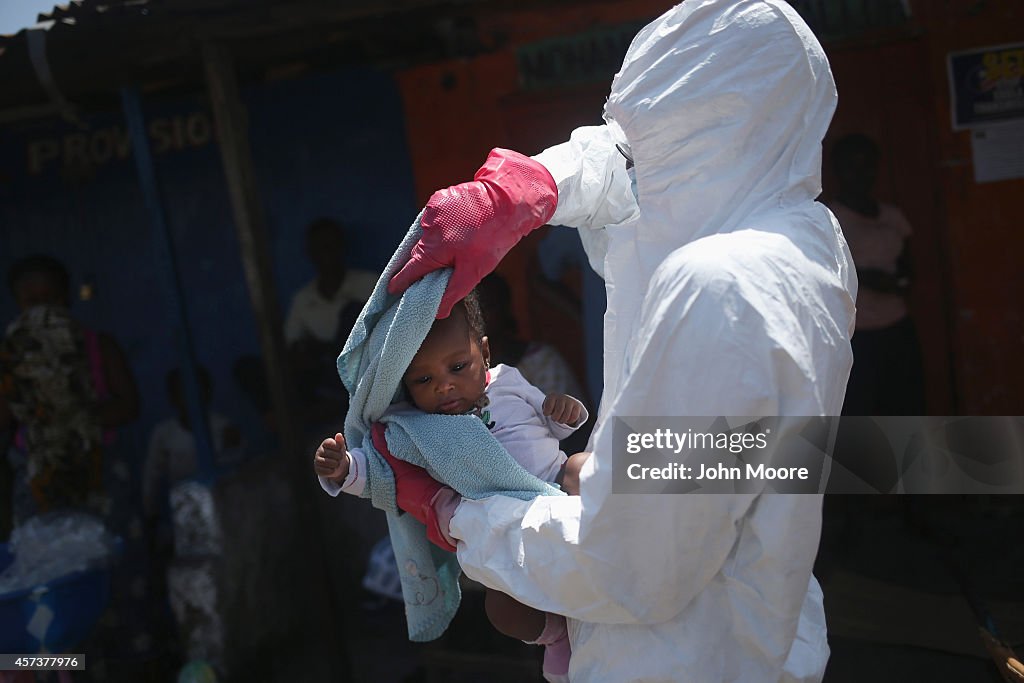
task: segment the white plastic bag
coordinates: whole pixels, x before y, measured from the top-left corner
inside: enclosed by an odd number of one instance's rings
[[[99,518],[82,512],[55,512],[31,518],[13,530],[8,548],[14,560],[0,575],[0,595],[45,584],[59,577],[78,571],[105,566],[116,552],[116,537],[110,533]]]

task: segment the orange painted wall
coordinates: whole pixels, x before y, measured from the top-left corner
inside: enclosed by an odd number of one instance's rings
[[[930,414],[1024,414],[1024,329],[1020,302],[1024,300],[1024,271],[1019,260],[1024,232],[1020,228],[1024,180],[974,184],[969,135],[951,131],[946,66],[947,52],[1021,40],[1024,6],[1019,0],[914,0],[912,29],[827,47],[840,91],[840,104],[828,142],[847,132],[862,131],[880,140],[886,161],[880,180],[879,196],[904,208],[916,231],[911,245],[916,276],[911,302],[923,348]],[[469,179],[492,147],[506,146],[528,154],[565,139],[574,126],[598,122],[608,82],[527,94],[521,91],[514,57],[518,45],[658,15],[674,3],[645,1],[626,3],[591,3],[540,11],[481,12],[476,21],[484,45],[503,40],[501,47],[481,56],[413,67],[397,75],[405,102],[408,135],[419,200],[424,203],[433,190]],[[515,312],[527,336],[556,343],[578,368],[582,367],[575,323],[554,317],[529,294],[536,235],[503,261],[499,271],[513,283]]]
[[[926,31],[928,70],[924,77],[930,78],[935,95],[931,112],[935,135],[931,142],[936,156],[938,182],[933,189],[942,202],[947,226],[948,266],[951,278],[951,308],[955,378],[959,411],[964,414],[1024,415],[1024,324],[1021,317],[1024,303],[1024,273],[1020,255],[1023,248],[1022,211],[1024,204],[1024,178],[980,184],[974,182],[969,133],[952,131],[946,61],[949,52],[1012,42],[1024,42],[1024,4],[1016,0],[988,0],[983,3],[966,0],[918,0],[912,5]]]
[[[941,194],[934,191],[940,180],[934,139],[937,131],[932,116],[934,96],[930,80],[921,76],[927,72],[927,44],[922,39],[903,36],[880,43],[852,44],[827,49],[839,95],[839,103],[825,143],[824,198],[827,202],[835,193],[830,153],[833,142],[850,133],[863,133],[878,143],[881,153],[877,198],[902,209],[915,231],[909,245],[914,275],[909,307],[921,342],[928,412],[932,414],[949,414],[955,411],[951,347],[953,333],[947,226]]]
[[[569,36],[601,27],[654,18],[676,3],[664,0],[643,0],[634,2],[587,3],[574,6],[559,6],[544,10],[489,10],[482,7],[476,18],[481,41],[486,45],[501,39],[501,47],[486,55],[412,67],[397,74],[407,117],[407,130],[419,200],[424,202],[434,190],[470,178],[491,148],[509,145],[513,138],[520,137],[526,146],[516,149],[532,155],[542,148],[531,148],[541,141],[545,146],[564,140],[579,121],[598,124],[611,81],[574,87],[526,93],[521,90],[516,62],[517,47],[557,36]]]
[[[570,36],[600,27],[653,18],[672,6],[673,2],[647,0],[629,3],[591,3],[540,10],[481,11],[477,18],[478,32],[484,45],[501,39],[502,47],[479,57],[416,66],[396,74],[404,101],[407,131],[418,199],[424,204],[434,190],[470,179],[492,147],[507,147],[529,155],[567,139],[570,132],[578,126],[598,124],[610,85],[609,81],[526,93],[521,88],[516,61],[516,47],[556,36]],[[538,232],[527,237],[503,260],[497,271],[512,285],[514,311],[524,338],[551,343],[567,358],[581,380],[585,377],[580,320],[553,306],[530,284],[537,276],[536,248],[543,235]],[[570,289],[579,283],[569,281]]]

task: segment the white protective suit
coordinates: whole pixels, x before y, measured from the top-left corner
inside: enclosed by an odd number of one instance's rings
[[[856,282],[850,256],[836,220],[815,198],[820,192],[821,144],[837,101],[834,81],[821,47],[798,15],[782,0],[687,0],[641,30],[630,46],[605,108],[607,125],[577,129],[569,141],[535,156],[553,175],[559,190],[558,208],[550,223],[580,227],[589,255],[607,282],[608,307],[605,319],[605,396],[591,445],[594,454],[582,472],[580,497],[540,497],[528,502],[501,496],[460,503],[449,525],[466,575],[537,608],[569,616],[572,681],[691,681],[699,683],[821,680],[828,654],[821,590],[811,572],[819,541],[822,501],[819,495],[612,495],[612,416],[670,416],[839,415],[850,368]],[[635,161],[637,204],[615,142],[624,143]]]

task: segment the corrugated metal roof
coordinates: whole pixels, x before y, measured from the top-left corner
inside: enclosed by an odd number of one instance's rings
[[[450,11],[457,12],[470,5],[483,4],[481,0],[217,0],[71,0],[39,15],[40,25],[9,36],[0,36],[0,95],[0,110],[48,105],[53,99],[41,85],[28,51],[28,32],[45,28],[45,54],[58,89],[75,102],[104,91],[108,97],[124,84],[176,80],[202,80],[198,46],[205,39],[231,44],[241,65],[271,64],[320,50],[340,50],[339,45],[351,43],[350,51],[379,57],[390,49],[396,52],[413,52],[438,42],[430,36],[432,18],[440,18]]]
[[[177,29],[171,22],[183,22],[193,25],[242,17],[264,17],[281,23],[284,27],[324,21],[337,22],[384,16],[432,7],[446,6],[453,7],[479,3],[483,0],[379,0],[372,2],[353,0],[73,0],[67,3],[55,5],[51,12],[39,13],[36,28],[59,30],[63,37],[85,36],[100,31],[129,31],[136,27],[166,25],[169,30]],[[27,28],[14,34],[0,35],[0,50],[9,43],[21,41]],[[116,45],[95,46],[103,50],[115,49]],[[216,27],[230,34],[230,25]],[[264,26],[265,32],[273,32],[273,26]]]

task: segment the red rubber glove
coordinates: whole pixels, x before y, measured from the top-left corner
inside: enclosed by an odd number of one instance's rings
[[[557,203],[557,187],[551,175],[543,165],[526,156],[510,150],[494,149],[471,181],[435,192],[428,201],[421,220],[423,234],[412,250],[409,260],[391,280],[388,289],[393,295],[402,293],[415,281],[438,268],[453,267],[454,271],[440,305],[437,318],[447,318],[454,304],[462,299],[488,274],[523,236],[546,223],[554,213]]]
[[[390,453],[385,437],[385,426],[381,423],[374,423],[371,434],[374,446],[389,464],[394,474],[397,506],[426,526],[428,540],[445,550],[455,552],[456,548],[441,531],[440,524],[436,510],[432,504],[439,492],[448,487],[433,479],[425,469],[396,458]]]

